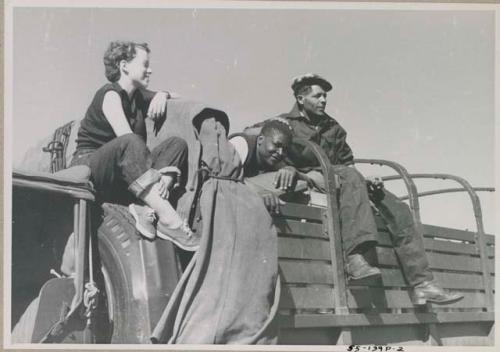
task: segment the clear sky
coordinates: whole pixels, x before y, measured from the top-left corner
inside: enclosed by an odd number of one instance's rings
[[[456,174],[467,178],[474,186],[494,186],[494,13],[490,11],[311,10],[277,9],[157,9],[15,8],[14,15],[13,157],[20,158],[28,146],[47,135],[64,122],[82,117],[94,93],[105,81],[102,56],[109,41],[119,39],[147,42],[150,46],[153,73],[150,88],[172,90],[188,98],[204,101],[224,109],[231,118],[231,132],[237,132],[247,125],[291,109],[293,102],[290,86],[292,77],[305,72],[316,72],[331,80],[334,88],[329,96],[327,112],[338,120],[348,132],[348,140],[357,158],[378,158],[398,161],[412,173],[435,172]],[[435,200],[422,200],[423,221],[474,230],[471,208],[463,194],[442,196]],[[485,194],[482,198],[487,230],[493,232],[493,197]],[[386,169],[361,169],[366,174],[393,174]],[[453,188],[452,183],[436,184]]]

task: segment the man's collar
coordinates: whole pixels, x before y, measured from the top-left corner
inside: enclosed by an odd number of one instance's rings
[[[302,120],[308,122],[306,123],[312,124],[312,123],[309,119],[305,117],[301,111],[298,106],[298,103],[295,103],[292,109],[288,115],[288,118],[298,120]],[[332,118],[332,117],[325,113],[325,115],[321,118],[320,123],[324,123],[329,124],[336,123],[335,119]]]
[[[302,119],[304,118],[300,111],[297,103],[295,103],[291,111],[289,112],[288,117],[292,119]]]

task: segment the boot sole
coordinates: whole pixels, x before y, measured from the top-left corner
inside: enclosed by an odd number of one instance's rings
[[[374,273],[361,276],[356,277],[350,276],[348,277],[349,281],[357,281],[368,278],[372,278],[381,277],[381,273],[379,271],[378,273]]]
[[[129,211],[130,213],[133,217],[135,221],[135,227],[138,232],[143,236],[149,239],[154,239],[157,235],[152,233],[147,230],[147,229],[140,225],[139,218],[139,217],[132,203],[129,206]]]
[[[438,301],[430,299],[427,299],[427,302],[440,305],[444,305],[454,303],[459,301],[463,299],[464,297],[462,296],[460,297],[443,301]]]
[[[441,305],[451,304],[459,301],[463,299],[465,297],[462,297],[464,296],[456,298],[442,301],[439,301],[431,299],[424,299],[412,300],[412,303],[415,305],[424,305],[428,303],[431,303]]]

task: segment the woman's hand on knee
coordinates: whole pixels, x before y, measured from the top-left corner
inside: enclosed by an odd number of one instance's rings
[[[166,181],[164,176],[162,176],[158,182],[158,193],[161,198],[166,199],[168,198],[169,194],[169,185]]]
[[[160,180],[158,182],[158,191],[160,196],[164,199],[168,199],[170,191],[175,188],[180,186],[179,181],[179,175],[174,173],[168,173],[170,174],[165,174],[161,176]]]

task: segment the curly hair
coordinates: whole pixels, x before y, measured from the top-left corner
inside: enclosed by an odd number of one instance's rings
[[[136,43],[128,41],[112,41],[108,46],[103,58],[105,69],[105,75],[107,79],[111,82],[116,82],[120,77],[120,69],[119,65],[121,60],[131,61],[136,55],[136,49],[139,48],[146,51],[149,54],[150,50],[147,43]]]
[[[283,118],[277,117],[268,120],[264,123],[260,134],[266,136],[270,136],[276,133],[281,133],[290,140],[293,138],[293,130],[288,121]]]

